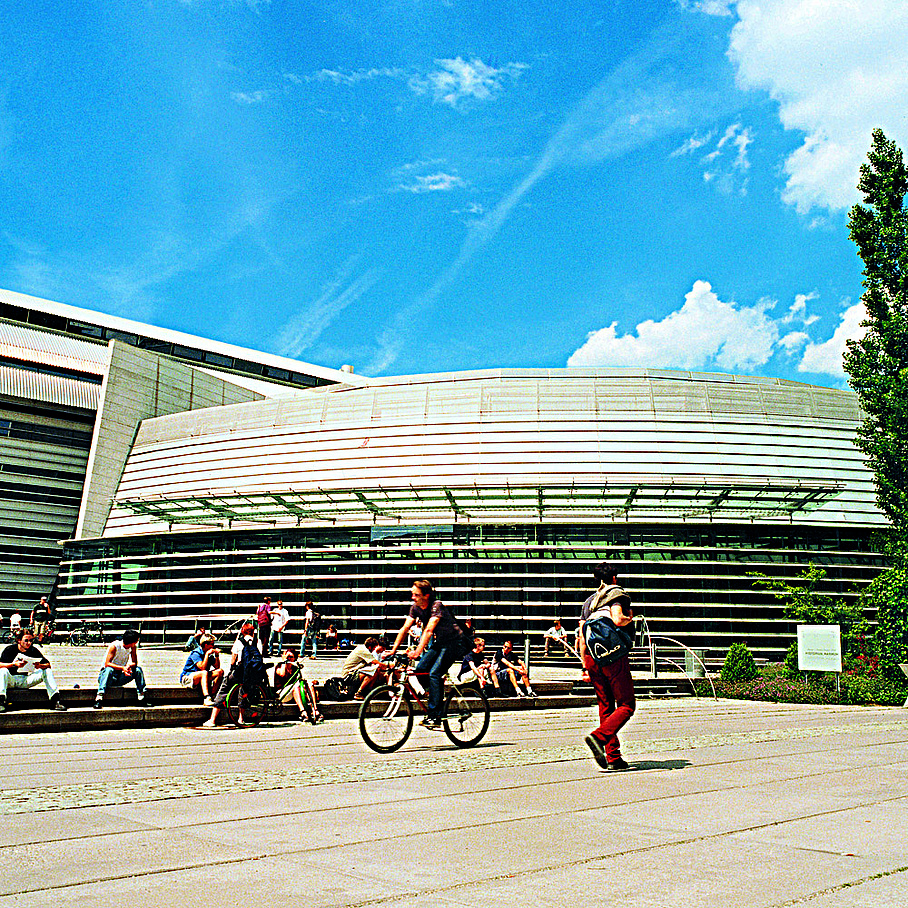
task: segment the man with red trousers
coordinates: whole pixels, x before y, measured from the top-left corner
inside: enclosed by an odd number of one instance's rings
[[[598,590],[586,600],[582,609],[579,638],[580,654],[598,700],[600,726],[584,739],[601,769],[612,771],[629,769],[628,764],[622,757],[617,734],[635,712],[635,696],[628,655],[624,655],[611,664],[603,665],[594,661],[586,646],[582,629],[592,613],[606,609],[615,627],[626,630],[632,641],[633,634],[633,615],[629,597],[617,583],[617,570],[605,562],[594,567],[594,576],[600,583]]]

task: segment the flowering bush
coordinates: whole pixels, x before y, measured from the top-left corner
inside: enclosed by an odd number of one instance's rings
[[[802,677],[794,678],[787,677],[784,665],[768,665],[756,678],[749,681],[726,682],[720,679],[714,679],[716,693],[719,697],[774,702],[799,703],[820,705],[841,704],[859,705],[864,704],[901,705],[907,696],[904,687],[878,675],[847,670],[840,678],[840,691],[836,690],[835,674],[810,674],[806,683]],[[708,681],[702,680],[695,683],[697,694],[707,696],[713,692]]]

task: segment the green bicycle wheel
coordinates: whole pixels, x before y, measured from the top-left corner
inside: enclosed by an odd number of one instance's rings
[[[255,684],[246,689],[240,684],[235,684],[228,693],[225,703],[228,716],[231,722],[236,725],[245,724],[257,725],[263,720],[267,711],[268,697],[267,692],[262,685]]]

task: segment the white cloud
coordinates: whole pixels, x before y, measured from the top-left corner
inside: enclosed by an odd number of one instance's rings
[[[779,341],[779,345],[790,353],[810,342],[809,335],[805,332],[792,332],[781,337]]]
[[[865,316],[863,303],[847,307],[832,337],[824,341],[814,341],[806,330],[790,330],[794,322],[804,329],[817,322],[817,317],[807,313],[807,303],[818,298],[818,293],[798,294],[783,317],[772,316],[775,300],[761,300],[750,307],[720,300],[708,282],[697,280],[685,298],[683,306],[659,321],[645,320],[629,333],[619,335],[616,323],[590,333],[585,343],[568,358],[568,367],[614,366],[619,367],[661,367],[696,370],[709,369],[737,372],[750,372],[764,365],[777,354],[790,358],[800,355],[797,370],[841,379],[844,375],[841,361],[846,339],[860,337],[863,333],[860,323]]]
[[[794,301],[790,306],[788,315],[782,321],[788,323],[797,320],[803,323],[804,326],[808,326],[819,320],[819,315],[807,315],[807,303],[819,298],[819,294],[815,291],[808,294],[797,294]]]
[[[293,74],[286,74],[284,77],[297,84],[304,82],[330,82],[334,84],[353,85],[382,78],[395,79],[403,79],[408,75],[404,70],[396,68],[379,67],[381,68],[367,68],[349,71],[322,69],[311,75],[303,77]]]
[[[416,175],[411,183],[398,185],[398,189],[414,193],[421,193],[443,191],[449,191],[453,189],[465,187],[466,183],[458,176],[441,172],[427,175]]]
[[[431,92],[434,101],[456,107],[466,100],[481,101],[490,100],[500,93],[506,79],[516,79],[526,67],[526,64],[510,63],[498,69],[487,65],[477,58],[466,60],[460,57],[452,59],[443,59],[435,61],[439,69],[424,76],[414,76],[410,81],[411,88],[418,93]]]
[[[240,104],[253,105],[266,102],[271,94],[267,91],[260,90],[252,92],[231,92],[231,99]]]
[[[776,351],[780,334],[778,323],[767,314],[776,303],[764,300],[749,307],[721,301],[706,281],[697,280],[686,297],[683,306],[660,321],[647,320],[636,326],[636,333],[619,335],[615,323],[589,334],[585,342],[568,360],[568,367],[623,366],[669,367],[694,370],[712,367],[732,371],[750,371],[766,363]]]
[[[297,357],[310,347],[340,314],[345,309],[359,299],[372,288],[379,278],[378,272],[372,269],[353,279],[357,263],[355,256],[346,263],[337,278],[325,287],[318,298],[305,306],[302,311],[287,322],[278,336],[277,347],[281,355]]]
[[[847,207],[858,199],[856,184],[860,167],[870,146],[872,128],[881,126],[889,137],[904,143],[908,136],[905,100],[908,92],[908,4],[904,0],[739,0],[734,4],[739,20],[732,30],[729,55],[737,69],[737,80],[742,89],[765,89],[778,104],[782,126],[805,134],[802,144],[786,159],[784,200],[803,214],[814,208],[836,210]]]
[[[746,174],[750,167],[747,148],[753,143],[753,134],[751,129],[738,122],[729,125],[710,151],[705,153],[699,159],[700,164],[704,165],[703,176],[704,181],[713,185],[721,192],[728,194],[737,191],[742,194],[746,193],[747,185]],[[691,155],[709,146],[714,135],[711,131],[703,137],[695,133],[671,153],[671,157]]]
[[[728,16],[732,15],[731,7],[734,5],[734,0],[676,0],[677,4],[684,9],[690,9],[705,13],[709,15],[718,16]]]
[[[671,157],[675,157],[684,155],[691,154],[706,145],[712,140],[714,134],[712,131],[703,136],[696,134],[690,137],[679,147],[671,152]]]
[[[860,324],[866,317],[866,310],[862,301],[848,307],[844,312],[831,338],[821,343],[807,343],[797,371],[824,374],[844,378],[843,359],[847,339],[857,339],[863,336],[866,330]]]

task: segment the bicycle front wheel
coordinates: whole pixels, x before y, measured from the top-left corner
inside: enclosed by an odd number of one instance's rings
[[[457,747],[471,747],[478,743],[485,735],[490,723],[490,710],[486,696],[481,690],[471,687],[454,688],[448,696],[445,707],[446,714],[443,723],[445,734]]]
[[[413,725],[413,709],[409,698],[396,687],[386,685],[377,688],[368,694],[360,709],[359,718],[360,731],[364,741],[372,749],[380,753],[387,753],[395,751],[403,745],[411,733]]]
[[[259,724],[266,715],[268,696],[262,685],[253,685],[246,689],[240,683],[232,687],[227,696],[225,704],[229,719],[234,724]]]
[[[75,631],[70,637],[70,644],[74,646],[85,646],[88,641],[87,633],[83,631]]]

